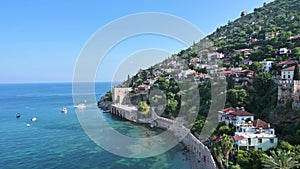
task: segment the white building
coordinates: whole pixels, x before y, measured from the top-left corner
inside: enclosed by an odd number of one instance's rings
[[[265,60],[258,62],[264,65],[263,66],[264,72],[269,72],[274,62],[272,61],[268,61]]]
[[[201,61],[201,59],[199,58],[192,58],[191,60],[190,58],[190,63],[200,63]]]
[[[281,70],[281,79],[284,80],[293,80],[295,66],[292,66]],[[300,66],[299,64],[298,67]]]
[[[289,54],[290,52],[290,50],[286,48],[280,48],[279,50],[279,54]]]
[[[224,58],[224,54],[222,53],[216,52],[212,52],[214,53],[209,53],[207,57],[208,57],[208,61],[210,61],[216,59],[220,59]]]
[[[250,150],[250,149],[266,151],[268,149],[277,147],[278,143],[278,138],[276,137],[274,128],[271,128],[270,125],[263,121],[259,119],[258,119],[254,121],[245,122],[241,125],[239,127],[235,133],[234,139],[237,146],[238,150]]]
[[[254,119],[254,115],[246,111],[242,108],[241,109],[237,108],[238,109],[232,108],[226,108],[228,109],[224,109],[218,113],[220,113],[220,116],[218,116],[222,118],[218,119],[222,122],[225,122],[226,125],[229,125],[231,123],[235,126],[239,126],[243,124],[244,122],[250,120],[248,121],[253,121]]]

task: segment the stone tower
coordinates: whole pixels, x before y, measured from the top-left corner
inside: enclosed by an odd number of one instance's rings
[[[297,108],[300,107],[300,80],[280,80],[278,84],[278,104],[286,104],[290,99],[293,103],[293,108]]]

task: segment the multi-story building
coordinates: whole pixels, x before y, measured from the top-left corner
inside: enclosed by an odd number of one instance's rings
[[[237,127],[241,125],[243,122],[248,121],[253,121],[254,119],[254,115],[244,110],[244,108],[235,108],[229,107],[231,108],[224,109],[218,113],[220,113],[220,116],[218,116],[222,118],[218,119],[222,122],[225,122],[225,124],[229,125],[230,123]]]
[[[257,120],[245,122],[241,124],[235,133],[234,139],[238,150],[250,150],[250,149],[266,151],[268,149],[277,147],[278,143],[278,139],[275,134],[275,129],[271,128],[270,124],[267,123],[259,119],[257,119]]]
[[[252,149],[265,151],[278,145],[278,139],[275,134],[275,129],[273,128],[267,123],[259,119],[254,120],[254,115],[246,111],[242,108],[234,108],[230,107],[219,111],[219,122],[225,122],[226,125],[232,124],[236,127],[236,131],[233,137],[238,150],[248,150]]]

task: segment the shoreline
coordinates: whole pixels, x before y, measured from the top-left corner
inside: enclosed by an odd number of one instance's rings
[[[181,150],[184,156],[185,156],[185,160],[189,160],[190,164],[193,169],[203,168],[212,169],[217,168],[216,164],[211,154],[209,149],[189,131],[188,129],[183,126],[179,126],[179,128],[176,128],[177,133],[176,134],[173,130],[175,136],[176,136],[182,141],[178,142],[183,145],[183,149]],[[137,124],[149,124],[149,121],[142,121],[137,117],[136,112],[135,112],[131,110],[126,110],[121,108],[109,101],[104,101],[101,97],[101,99],[98,103],[98,107],[104,111],[104,112],[113,114],[129,121],[133,122]],[[155,121],[159,124],[155,127],[165,130],[167,130],[171,127],[177,125],[175,121],[161,117],[156,115]],[[188,130],[188,131],[184,137],[180,139],[180,136],[177,135],[183,132],[181,131],[187,131]],[[121,109],[119,110],[124,112],[119,112],[116,108]],[[178,129],[180,130],[178,133]]]

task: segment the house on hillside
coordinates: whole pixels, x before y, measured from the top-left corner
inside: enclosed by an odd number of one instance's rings
[[[195,57],[195,58],[190,59],[190,63],[200,63],[201,62],[200,58]]]
[[[208,59],[208,61],[210,61],[218,59],[223,59],[224,58],[224,54],[222,53],[216,52],[212,52],[214,53],[208,53],[207,57]]]
[[[299,41],[300,41],[300,33],[299,35],[293,36],[292,36],[287,40],[292,43]]]
[[[265,33],[265,40],[269,40],[275,37],[275,36],[279,35],[279,32],[269,32]]]
[[[211,76],[207,74],[201,73],[196,75],[195,74],[194,81],[197,83],[199,83],[210,80],[211,78]]]
[[[284,80],[293,80],[295,66],[292,66],[281,70],[281,79]],[[299,66],[300,68],[300,65],[298,65]]]
[[[242,64],[247,65],[252,65],[253,61],[248,59],[244,59],[246,60],[241,61]]]
[[[238,150],[251,150],[249,149],[266,151],[268,149],[277,147],[278,143],[278,139],[275,134],[275,129],[270,126],[270,124],[263,121],[259,119],[254,120],[254,115],[246,111],[242,108],[236,108],[231,107],[223,109],[219,112],[219,122],[225,122],[226,125],[232,124],[237,128],[233,137]]]
[[[146,84],[142,84],[138,86],[135,88],[136,93],[137,92],[141,92],[139,93],[143,92],[141,93],[146,92],[150,89],[150,85]]]
[[[224,109],[221,111],[219,111],[220,117],[220,122],[225,122],[226,125],[232,124],[237,127],[238,127],[244,123],[246,121],[253,121],[254,119],[254,115],[244,110],[244,108],[235,108],[229,107],[231,108]]]
[[[276,65],[277,69],[281,69],[280,70],[294,65],[298,62],[294,60],[288,60],[286,61],[281,62]]]
[[[251,49],[241,49],[236,51],[237,53],[242,55],[243,56],[247,56],[251,54],[253,50]]]
[[[269,72],[274,62],[275,61],[266,61],[266,59],[263,59],[265,60],[258,62],[260,63],[264,66],[263,67],[264,72]]]
[[[233,136],[234,139],[238,150],[249,150],[251,149],[256,150],[260,150],[265,151],[271,148],[276,148],[278,144],[278,139],[275,134],[275,129],[270,126],[271,125],[259,119],[258,119],[253,121],[243,122],[239,127],[239,129],[235,132],[235,136]]]
[[[259,40],[256,38],[250,38],[248,42],[249,42],[249,44],[257,42]]]
[[[292,53],[292,51],[290,49],[286,48],[280,48],[278,52],[277,53],[281,55],[288,55]]]

